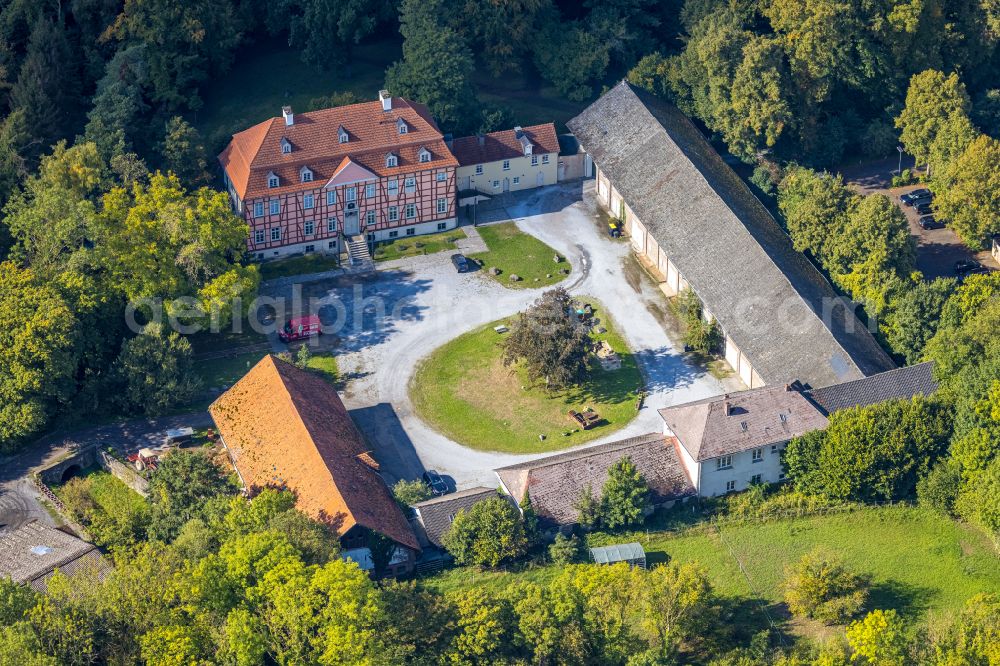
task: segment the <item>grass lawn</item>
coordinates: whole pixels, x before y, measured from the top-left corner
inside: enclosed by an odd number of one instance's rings
[[[590,545],[642,541],[651,564],[671,559],[681,562],[697,561],[706,568],[715,591],[732,606],[744,609],[737,622],[750,628],[766,622],[757,604],[748,601],[759,599],[770,608],[769,615],[793,634],[827,638],[837,631],[809,621],[789,620],[782,606],[782,584],[785,568],[819,545],[837,554],[855,571],[871,575],[873,583],[868,608],[894,608],[916,627],[925,620],[951,615],[961,609],[967,599],[979,593],[1000,593],[1000,557],[983,533],[933,513],[910,507],[867,508],[856,512],[723,527],[720,533],[706,526],[679,533],[655,531],[609,535],[600,533],[589,536]],[[560,573],[560,566],[531,564],[510,572],[482,572],[466,568],[451,569],[421,580],[423,585],[445,592],[480,586],[499,592],[518,579],[544,584]],[[742,575],[736,557],[748,573]]]
[[[523,388],[529,384],[523,370],[505,368],[501,363],[500,336],[493,328],[510,320],[499,320],[461,336],[443,346],[421,362],[410,385],[410,395],[419,416],[436,429],[458,442],[475,449],[520,453],[551,451],[581,444],[618,430],[636,416],[637,391],[642,383],[641,374],[625,343],[596,301],[582,297],[581,301],[590,302],[607,333],[592,337],[605,340],[622,356],[622,368],[616,371],[605,371],[595,362],[588,378],[581,386],[550,393],[539,387]],[[579,430],[567,416],[569,409],[581,410],[591,406],[603,419],[600,425],[588,431]],[[540,442],[539,434],[547,436]]]
[[[375,248],[374,261],[386,261],[413,256],[426,255],[448,250],[457,250],[456,241],[467,238],[463,229],[456,229],[446,232],[422,236],[408,237],[378,243]]]
[[[558,263],[553,262],[555,250],[536,238],[519,230],[514,222],[506,222],[481,227],[477,229],[489,249],[489,252],[470,255],[470,257],[483,262],[484,272],[504,285],[513,288],[535,288],[553,285],[563,280],[566,276],[558,272],[562,269],[570,269],[570,264],[564,259]],[[501,269],[502,273],[498,276],[492,276],[487,272],[494,267]],[[520,282],[511,282],[508,278],[512,275],[517,275],[522,278]]]
[[[591,545],[642,541],[651,564],[672,559],[679,562],[697,561],[706,568],[716,593],[731,599],[761,598],[767,605],[781,604],[784,569],[819,545],[839,555],[852,570],[872,575],[873,585],[869,608],[894,608],[912,622],[957,611],[967,599],[979,593],[1000,593],[1000,556],[981,532],[936,514],[917,508],[899,506],[863,509],[856,512],[723,527],[720,534],[709,528],[698,528],[678,533],[655,531],[609,535],[599,533],[590,536]],[[447,570],[422,581],[426,586],[446,592],[480,584],[499,591],[516,579],[545,582],[559,573],[558,566],[530,566],[514,573],[478,572],[463,568]],[[741,572],[730,548],[745,568],[753,588]],[[771,616],[781,618],[780,609],[774,609]],[[793,631],[801,632],[803,627],[792,627]]]
[[[229,387],[244,375],[266,355],[266,350],[241,354],[229,357],[201,360],[195,362],[195,371],[202,381],[202,385],[205,389]]]
[[[86,469],[81,476],[87,479],[90,485],[88,494],[95,504],[107,514],[114,515],[120,512],[135,513],[145,510],[147,503],[146,499],[131,489],[109,472],[97,467]],[[53,492],[61,499],[65,500],[64,490],[65,484],[52,487]]]
[[[333,254],[317,253],[312,253],[304,255],[262,262],[258,265],[262,280],[267,280],[322,272],[338,268],[340,264],[337,256]]]
[[[317,353],[310,358],[307,368],[323,377],[333,384],[337,385],[340,377],[337,359],[335,355],[323,353]]]

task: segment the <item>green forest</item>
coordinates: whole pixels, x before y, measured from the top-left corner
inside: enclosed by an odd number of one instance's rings
[[[969,528],[962,549],[982,538],[995,556],[1000,532],[1000,273],[928,280],[915,269],[916,246],[900,208],[884,195],[858,195],[837,172],[847,162],[895,156],[899,144],[920,167],[898,174],[898,184],[922,181],[935,193],[935,212],[971,249],[983,249],[1000,228],[1000,2],[991,0],[314,0],[2,0],[0,15],[0,454],[16,453],[47,432],[110,418],[156,416],[190,405],[204,388],[194,374],[196,337],[173,330],[219,328],[243,317],[261,282],[259,267],[244,256],[247,226],[231,209],[214,157],[233,133],[276,114],[284,100],[271,80],[265,109],[253,85],[225,86],[233,77],[254,81],[244,65],[266,56],[338,83],[309,97],[309,109],[373,99],[379,86],[428,105],[444,131],[458,135],[511,127],[526,113],[546,113],[561,123],[622,78],[677,105],[751,174],[748,182],[803,251],[874,326],[880,341],[901,364],[932,360],[941,388],[934,396],[838,412],[827,430],[793,440],[784,455],[790,481],[784,490],[762,488],[700,508],[698,516],[761,522],[790,509],[803,512],[907,502],[926,525]],[[670,560],[671,530],[661,530],[668,559],[650,571],[582,564],[585,545],[660,530],[676,516],[645,518],[645,482],[624,459],[607,486],[577,500],[582,531],[544,545],[526,509],[524,521],[498,501],[461,516],[446,542],[461,568],[425,581],[381,582],[340,559],[331,533],[295,510],[293,495],[269,490],[248,501],[208,455],[189,453],[167,458],[148,501],[119,501],[113,482],[86,476],[64,487],[66,506],[114,561],[114,571],[100,584],[56,575],[43,595],[0,579],[0,664],[575,664],[785,666],[1000,665],[1000,591],[985,586],[958,607],[911,613],[876,588],[866,567],[819,548],[787,564],[777,596],[788,617],[774,619],[753,594],[736,596],[697,561]],[[137,334],[126,325],[129,317],[142,324],[168,318],[179,326],[148,324]],[[516,574],[499,585],[477,585],[500,570]],[[239,96],[220,101],[216,88]]]

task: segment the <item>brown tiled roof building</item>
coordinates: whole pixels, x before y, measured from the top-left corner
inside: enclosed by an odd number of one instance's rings
[[[676,439],[656,433],[641,436],[542,458],[495,470],[504,489],[520,504],[530,494],[532,506],[543,525],[548,527],[569,525],[578,522],[578,513],[575,504],[588,484],[595,496],[599,497],[611,466],[623,457],[629,458],[646,480],[650,490],[653,504],[661,504],[695,494],[694,489],[679,460]]]
[[[362,435],[353,422],[333,386],[322,378],[268,355],[208,408],[244,486],[249,492],[266,487],[285,488],[296,492],[298,508],[308,515],[326,523],[345,541],[345,547],[363,545],[363,529],[377,532],[414,551],[419,551],[419,544],[409,524],[377,470],[377,465]]]

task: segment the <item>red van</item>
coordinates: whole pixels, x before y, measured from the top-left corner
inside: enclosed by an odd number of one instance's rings
[[[278,335],[280,340],[285,343],[301,340],[322,334],[322,327],[320,319],[317,315],[308,315],[303,317],[293,318],[288,321]]]

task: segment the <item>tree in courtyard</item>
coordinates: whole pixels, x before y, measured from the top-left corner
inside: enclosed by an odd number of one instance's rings
[[[585,528],[592,528],[596,527],[600,524],[601,516],[601,505],[600,500],[596,497],[590,484],[587,484],[582,490],[574,505],[577,512],[578,520],[579,524]]]
[[[876,610],[871,612],[862,619],[851,624],[846,630],[848,642],[854,653],[854,659],[862,659],[871,666],[902,666],[907,663],[907,651],[908,639],[906,635],[904,623],[895,610]]]
[[[456,31],[441,22],[446,13],[443,0],[403,0],[399,11],[400,31],[403,36],[403,58],[390,66],[386,73],[386,88],[394,95],[403,96],[427,105],[431,112],[444,128],[455,131],[463,131],[475,127],[471,111],[475,103],[475,94],[470,80],[474,69],[473,55]]]
[[[896,125],[901,131],[900,139],[908,152],[916,157],[918,161],[936,169],[945,169],[949,163],[960,155],[975,136],[976,132],[969,118],[970,101],[964,85],[960,81],[957,73],[946,75],[939,71],[927,70],[912,77],[906,97],[905,107],[896,120]]]
[[[560,531],[548,548],[549,556],[553,563],[559,565],[565,565],[570,564],[576,561],[580,555],[581,551],[581,543],[579,538],[574,534],[566,535]]]
[[[194,451],[176,450],[160,459],[150,484],[152,508],[151,536],[164,541],[171,541],[182,525],[193,518],[201,517],[206,502],[212,498],[231,493],[235,490],[228,481],[220,467],[202,450]]]
[[[576,383],[588,368],[591,344],[586,326],[576,318],[572,298],[563,288],[556,288],[545,293],[512,324],[511,329],[503,344],[502,361],[506,368],[522,362],[531,382],[544,380],[548,388],[561,388]]]
[[[392,488],[393,496],[400,505],[407,508],[412,505],[432,498],[432,493],[427,484],[420,480],[410,480],[400,479]]]
[[[942,174],[947,186],[941,188],[934,202],[935,210],[962,239],[970,248],[983,248],[992,235],[1000,233],[1000,175],[996,166],[1000,161],[1000,140],[984,134],[973,140],[957,158]]]
[[[641,523],[649,503],[649,488],[643,476],[628,457],[622,457],[610,467],[607,479],[602,489],[601,506],[601,522],[610,529],[632,526]]]
[[[486,567],[497,567],[501,562],[517,558],[525,553],[528,546],[519,512],[508,500],[501,497],[494,497],[476,503],[468,510],[460,510],[442,540],[445,547],[455,558],[459,564]]]
[[[835,557],[814,549],[785,571],[785,600],[793,614],[816,619],[828,624],[841,624],[857,615],[861,610],[868,597],[868,584],[866,579],[851,572]]]
[[[721,333],[716,322],[706,320],[702,303],[692,289],[686,289],[677,296],[675,306],[684,324],[683,340],[687,347],[701,354],[709,354],[716,349],[721,341]]]
[[[113,369],[113,379],[119,387],[116,400],[126,413],[135,414],[160,415],[175,405],[186,404],[195,396],[200,387],[200,381],[194,373],[194,364],[190,342],[175,332],[167,332],[161,324],[150,324],[138,335],[126,341]]]

